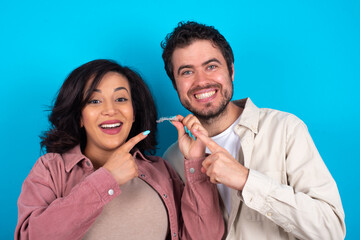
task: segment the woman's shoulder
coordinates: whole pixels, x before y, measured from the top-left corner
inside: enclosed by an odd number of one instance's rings
[[[50,169],[52,166],[56,166],[63,165],[63,158],[61,154],[57,153],[47,153],[39,157],[34,166],[33,169],[42,168]]]

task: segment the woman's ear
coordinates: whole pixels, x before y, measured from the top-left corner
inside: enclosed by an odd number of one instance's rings
[[[233,62],[231,67],[232,69],[232,75],[231,78],[233,82],[234,80],[235,70],[234,69],[234,65]]]
[[[80,126],[81,128],[84,127],[84,126],[82,118],[80,118]]]

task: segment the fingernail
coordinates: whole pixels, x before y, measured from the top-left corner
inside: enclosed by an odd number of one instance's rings
[[[185,128],[185,132],[188,133],[189,132],[186,126],[183,128]]]
[[[143,132],[143,136],[144,134],[145,136],[149,134],[150,132],[150,130],[147,130]]]
[[[192,136],[194,140],[196,140],[195,136],[194,135]]]

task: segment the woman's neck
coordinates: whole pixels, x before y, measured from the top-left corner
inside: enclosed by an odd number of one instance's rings
[[[97,169],[103,166],[113,153],[113,151],[94,151],[94,148],[89,146],[86,146],[84,151],[84,155],[88,158],[89,158],[93,165],[95,169]]]

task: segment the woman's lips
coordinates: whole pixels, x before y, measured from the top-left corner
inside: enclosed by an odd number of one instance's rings
[[[122,126],[122,122],[121,122],[118,120],[111,120],[103,122],[99,125],[99,127],[101,130],[103,132],[107,134],[112,135],[118,134],[121,130]]]

